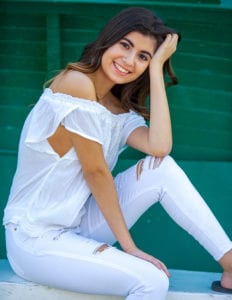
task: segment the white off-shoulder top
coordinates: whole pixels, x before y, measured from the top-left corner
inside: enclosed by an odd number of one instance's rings
[[[124,148],[128,137],[133,130],[140,126],[146,126],[144,118],[133,111],[116,115],[112,113],[98,102],[74,97],[60,93],[53,93],[52,89],[46,88],[27,118],[22,131],[19,148],[17,169],[13,181],[8,202],[4,212],[4,225],[11,222],[19,225],[30,236],[37,237],[47,230],[73,228],[77,230],[85,210],[84,205],[91,193],[84,178],[79,160],[73,147],[63,156],[61,158],[48,143],[47,138],[51,136],[61,123],[68,130],[102,145],[104,156],[110,170],[114,168],[119,154]]]

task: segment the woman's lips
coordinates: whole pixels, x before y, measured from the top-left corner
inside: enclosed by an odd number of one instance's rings
[[[114,62],[113,64],[116,69],[116,70],[120,72],[120,74],[126,75],[130,73],[132,73],[127,69],[125,68],[118,64],[119,63]]]

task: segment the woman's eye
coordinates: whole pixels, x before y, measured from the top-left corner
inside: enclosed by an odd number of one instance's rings
[[[128,43],[124,42],[120,42],[120,43],[125,49],[129,49],[129,47],[130,47]]]
[[[148,60],[147,56],[143,54],[139,54],[139,58],[144,61],[148,61]]]

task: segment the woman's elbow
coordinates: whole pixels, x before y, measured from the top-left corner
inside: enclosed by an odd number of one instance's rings
[[[170,145],[166,145],[158,147],[153,147],[155,148],[151,150],[150,153],[152,156],[157,157],[164,157],[170,154],[170,153],[172,149],[172,144],[168,144]]]
[[[83,170],[83,175],[85,179],[88,183],[93,184],[97,182],[101,179],[107,177],[109,175],[107,171],[103,168],[99,167],[101,168],[94,168],[86,170]]]

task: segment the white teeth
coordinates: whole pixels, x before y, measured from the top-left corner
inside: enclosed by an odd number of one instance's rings
[[[116,68],[121,72],[123,73],[127,73],[125,74],[129,73],[129,71],[123,68],[119,65],[116,63],[115,64]]]

